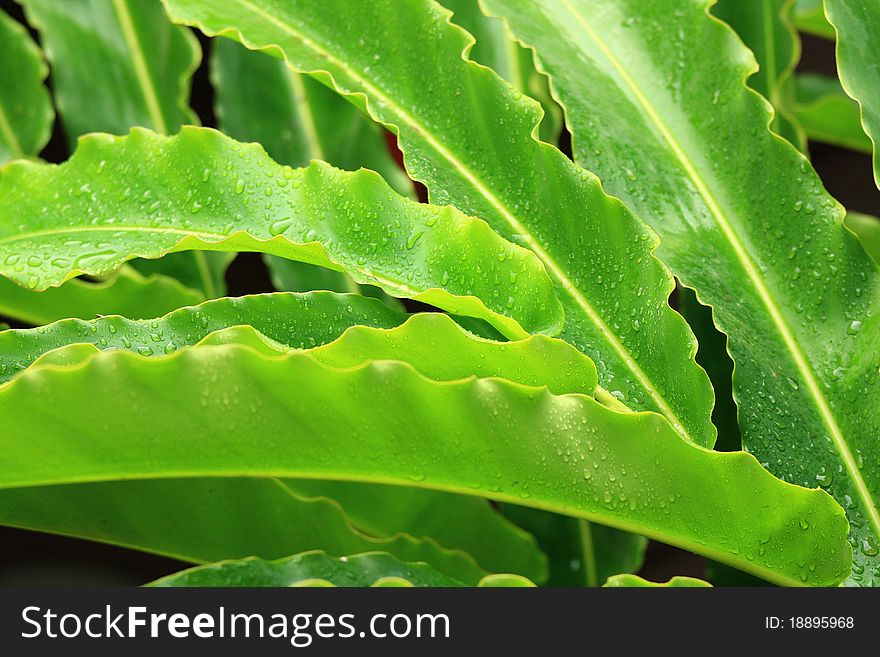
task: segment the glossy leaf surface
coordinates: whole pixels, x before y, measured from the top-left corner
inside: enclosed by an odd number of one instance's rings
[[[294,166],[307,166],[312,159],[323,160],[341,169],[354,170],[364,167],[377,171],[399,194],[414,196],[413,183],[392,158],[381,129],[353,105],[308,76],[294,73],[281,62],[251,51],[230,40],[218,39],[212,43],[211,76],[216,91],[215,106],[219,128],[237,140],[259,142],[276,162]],[[268,255],[265,259],[276,289],[284,291],[326,290],[356,292],[359,287],[344,273]]]
[[[222,34],[283,59],[294,70],[309,73],[344,94],[397,134],[409,174],[427,185],[433,203],[450,203],[489,222],[501,235],[533,249],[557,283],[556,288],[567,314],[564,338],[592,357],[599,367],[601,385],[635,408],[656,410],[668,417],[680,434],[702,445],[712,445],[715,434],[709,419],[712,395],[705,373],[693,362],[694,341],[682,319],[669,308],[666,300],[674,284],[669,274],[651,254],[654,238],[616,199],[606,196],[596,178],[574,166],[559,150],[532,138],[541,114],[540,107],[485,68],[461,57],[473,38],[448,22],[449,12],[428,0],[401,3],[393,0],[358,3],[355,9],[347,0],[311,0],[293,4],[276,0],[232,0],[221,4],[204,0],[169,0],[165,4],[174,20],[195,25],[209,35]]]
[[[812,74],[802,74],[794,77],[794,95],[792,113],[810,139],[868,153],[872,152],[872,144],[862,128],[858,104],[846,95],[838,81],[834,78]]]
[[[802,151],[806,149],[806,139],[801,127],[791,116],[786,96],[790,95],[790,87],[787,83],[791,76],[800,57],[800,43],[791,21],[793,0],[721,0],[712,7],[712,14],[723,20],[731,26],[753,53],[760,67],[749,79],[749,85],[770,101],[777,112],[770,127]]]
[[[547,79],[535,69],[532,52],[517,43],[501,21],[485,15],[480,9],[478,0],[443,0],[439,3],[453,12],[452,22],[468,31],[476,41],[468,54],[471,59],[492,69],[517,89],[540,103],[544,112],[539,128],[539,135],[542,140],[552,144],[558,143],[562,125],[562,111],[551,96]]]
[[[617,412],[582,394],[553,395],[550,391],[493,378],[433,382],[404,362],[374,361],[340,370],[319,362],[308,351],[274,356],[247,347],[229,344],[181,349],[170,355],[150,359],[125,351],[98,352],[70,366],[33,366],[0,389],[0,410],[7,430],[0,439],[0,487],[8,488],[95,481],[210,476],[259,476],[345,480],[400,484],[469,494],[550,510],[624,528],[705,554],[778,583],[828,585],[842,580],[849,572],[850,554],[844,513],[823,491],[802,489],[772,478],[749,454],[712,452],[686,443],[656,414]],[[131,393],[109,405],[104,401],[127,389]],[[266,403],[265,391],[285,391]],[[37,408],[53,407],[53,414],[38,413]],[[246,425],[249,442],[238,440]],[[417,435],[407,428],[411,426],[424,427]],[[432,451],[423,449],[429,436]]]
[[[397,195],[373,172],[346,173],[317,161],[302,170],[276,165],[257,144],[240,144],[213,130],[189,127],[171,139],[139,128],[123,139],[100,134],[84,139],[73,158],[61,166],[16,161],[3,169],[0,185],[0,274],[33,289],[46,289],[79,274],[105,274],[134,256],[153,258],[182,250],[262,251],[347,272],[359,282],[378,285],[394,296],[414,298],[457,313],[487,319],[507,335],[520,337],[530,332],[559,332],[563,313],[540,262],[529,252],[503,240],[483,222],[466,217],[452,208],[426,206]]]
[[[156,319],[132,320],[118,316],[104,317],[87,321],[74,319],[62,320],[40,328],[11,330],[0,333],[0,383],[7,382],[47,352],[69,345],[88,344],[103,350],[124,349],[145,356],[156,356],[171,353],[179,348],[194,345],[213,332],[241,325],[251,326],[270,339],[293,349],[308,349],[337,339],[347,329],[356,325],[390,328],[402,323],[407,315],[392,310],[377,301],[354,295],[336,295],[326,291],[302,294],[280,293],[212,300],[193,307],[181,308]]]
[[[484,6],[508,19],[515,34],[537,50],[566,111],[577,161],[600,175],[606,188],[623,200],[661,236],[658,254],[687,287],[695,289],[702,303],[713,307],[713,319],[726,336],[735,365],[734,385],[744,446],[779,477],[804,485],[825,487],[848,510],[856,556],[852,583],[868,584],[880,574],[880,469],[876,437],[880,431],[880,273],[843,224],[844,209],[830,197],[805,158],[766,129],[772,117],[768,104],[743,83],[756,69],[754,59],[728,27],[707,14],[710,2],[685,0],[624,0],[612,3],[589,0],[532,3],[521,0],[483,0]]]

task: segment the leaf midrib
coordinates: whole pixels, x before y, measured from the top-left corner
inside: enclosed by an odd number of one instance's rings
[[[74,235],[82,232],[89,233],[108,232],[112,233],[125,232],[178,235],[184,238],[193,237],[214,244],[221,244],[230,239],[233,235],[222,233],[171,228],[161,228],[128,224],[123,226],[118,225],[108,226],[82,226],[40,230],[0,238],[0,244],[30,239],[37,237],[57,235]],[[407,298],[419,300],[424,293],[437,288],[417,289],[405,282],[393,279],[371,271],[368,276],[372,281],[387,289],[394,289]],[[319,244],[331,262],[339,264],[326,250],[321,242],[295,242],[282,235],[274,236],[268,239],[259,238],[246,230],[241,230],[253,240],[266,242],[281,239],[294,246],[305,246],[309,244]],[[461,295],[454,295],[459,298],[476,298],[485,309],[497,317],[511,320],[518,326],[517,320],[499,313],[485,304],[480,298]],[[176,245],[171,245],[169,253],[173,251]]]
[[[168,127],[163,116],[154,85],[150,76],[143,50],[134,27],[131,15],[125,3],[126,0],[113,0],[113,5],[124,40],[128,46],[137,81],[143,95],[153,127],[156,131],[164,134],[168,133]]]
[[[562,0],[564,6],[620,76],[622,80],[666,142],[701,196],[712,216],[731,246],[737,258],[769,314],[806,385],[847,471],[852,479],[863,502],[876,535],[880,538],[880,514],[854,457],[831,409],[802,350],[750,256],[736,234],[720,205],[688,156],[669,129],[658,112],[620,61],[587,21],[586,17],[573,6],[570,0]]]
[[[434,138],[430,130],[391,98],[372,84],[361,74],[303,33],[247,0],[231,0],[277,27],[344,71],[374,98],[388,108],[420,135],[466,179],[500,214],[543,263],[565,291],[583,311],[604,337],[680,435],[689,442],[697,443],[651,380],[585,297],[550,255],[504,203],[457,157],[442,144]],[[285,52],[285,62],[290,66]]]
[[[293,103],[297,111],[294,114],[294,118],[299,125],[300,132],[304,137],[309,155],[307,161],[313,159],[326,160],[324,149],[321,143],[312,109],[309,102],[307,91],[299,74],[293,72],[285,66],[284,76],[288,83]]]

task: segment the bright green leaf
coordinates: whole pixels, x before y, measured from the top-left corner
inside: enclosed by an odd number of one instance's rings
[[[257,141],[276,162],[294,166],[306,166],[313,159],[319,159],[346,170],[356,170],[363,167],[375,170],[399,193],[414,197],[413,183],[391,157],[381,129],[360,111],[337,94],[307,76],[293,73],[281,62],[251,51],[232,41],[216,40],[212,46],[211,71],[216,94],[216,110],[220,129],[239,141]],[[357,292],[359,287],[344,273],[268,255],[265,260],[276,289],[287,291],[327,290]]]
[[[363,167],[378,171],[398,193],[410,196],[414,194],[413,184],[391,157],[381,129],[353,105],[323,85],[306,76],[294,73],[282,62],[251,51],[232,41],[219,39],[213,42],[211,62],[212,79],[216,90],[216,109],[221,130],[238,140],[260,142],[275,161],[295,167],[307,166],[312,159],[323,160],[341,169],[356,170]]]
[[[39,328],[10,330],[0,334],[0,383],[7,382],[45,353],[68,345],[89,344],[102,349],[123,349],[146,356],[167,354],[181,347],[194,345],[213,332],[240,325],[252,326],[270,339],[294,349],[312,348],[337,339],[347,329],[356,325],[390,328],[402,323],[406,318],[405,314],[396,312],[374,300],[354,295],[337,295],[326,291],[302,294],[278,293],[212,300],[193,307],[181,308],[157,319],[131,320],[117,316],[84,321],[75,319],[63,320]]]
[[[134,256],[155,258],[172,252],[197,249],[265,252],[345,271],[359,282],[379,285],[393,296],[414,298],[453,312],[484,318],[510,337],[521,337],[530,332],[559,332],[563,313],[540,262],[530,253],[499,238],[484,222],[465,217],[454,209],[422,205],[395,194],[377,174],[364,170],[354,173],[342,172],[317,161],[302,170],[282,167],[272,162],[258,144],[239,144],[211,129],[185,127],[179,135],[169,139],[139,128],[121,139],[99,134],[84,139],[70,161],[59,166],[20,161],[6,165],[0,178],[0,274],[33,289],[46,289],[79,274],[105,274]],[[55,211],[44,215],[42,209],[50,200]]]
[[[461,57],[473,40],[466,32],[448,23],[450,13],[429,0],[376,0],[353,5],[347,0],[308,0],[293,4],[276,0],[166,0],[173,19],[196,26],[209,35],[221,34],[281,58],[295,71],[307,72],[345,95],[398,135],[409,175],[427,184],[433,203],[450,203],[489,222],[500,234],[535,251],[554,280],[567,315],[563,337],[590,356],[598,363],[601,384],[632,407],[662,412],[683,437],[710,446],[716,436],[710,421],[712,392],[705,374],[693,361],[696,345],[681,317],[668,308],[667,298],[674,285],[670,275],[651,254],[656,239],[615,199],[606,195],[595,177],[573,165],[559,150],[532,137],[541,115],[540,107],[487,69]]]
[[[706,581],[690,577],[676,576],[663,583],[657,583],[649,581],[635,575],[624,574],[610,577],[603,586],[611,588],[624,587],[651,588],[672,588],[711,587],[712,585]]]
[[[796,0],[793,14],[795,26],[801,31],[816,36],[831,39],[835,39],[835,34],[834,29],[826,18],[822,0]]]
[[[710,0],[619,0],[613,3],[590,0],[532,3],[521,0],[483,0],[484,6],[507,18],[516,36],[536,47],[570,123],[576,160],[601,176],[604,185],[660,233],[658,254],[686,286],[696,290],[704,304],[712,307],[715,324],[726,334],[735,369],[734,385],[744,446],[778,476],[801,485],[826,487],[848,511],[856,557],[852,581],[867,584],[880,575],[880,468],[876,437],[880,431],[880,378],[877,365],[880,340],[880,274],[851,233],[843,227],[843,209],[828,194],[802,154],[766,130],[772,116],[766,102],[743,84],[756,62],[729,27],[707,15]]]
[[[880,266],[880,220],[876,217],[855,212],[848,212],[845,219],[845,225],[857,235],[862,245],[871,258]]]
[[[468,55],[471,59],[492,69],[521,92],[530,96],[540,103],[544,112],[539,128],[539,135],[542,140],[557,145],[562,127],[562,111],[551,96],[547,79],[535,69],[532,52],[516,43],[501,21],[485,15],[480,9],[478,0],[441,0],[440,4],[453,12],[452,22],[468,31],[476,40]]]
[[[97,353],[73,367],[33,366],[0,388],[0,410],[5,430],[0,439],[0,488],[11,488],[128,479],[235,476],[330,479],[405,485],[476,495],[576,516],[632,531],[701,553],[776,583],[830,585],[848,575],[851,555],[844,512],[823,491],[802,489],[773,478],[747,453],[717,453],[687,443],[657,414],[618,412],[582,394],[553,395],[546,387],[531,387],[496,378],[432,381],[401,361],[371,361],[341,370],[321,363],[308,351],[268,357],[248,347],[229,345],[186,348],[154,359],[119,350]]]
[[[39,30],[53,67],[53,81],[60,113],[72,149],[81,135],[92,132],[105,132],[122,135],[137,125],[166,134],[176,133],[185,123],[198,123],[198,119],[188,105],[191,78],[201,59],[200,47],[190,31],[170,23],[157,0],[72,0],[61,2],[50,0],[22,0],[30,22]],[[172,276],[189,288],[200,290],[206,299],[225,295],[224,272],[234,254],[195,252],[171,255],[153,262],[134,260],[131,265],[145,275],[156,273]]]

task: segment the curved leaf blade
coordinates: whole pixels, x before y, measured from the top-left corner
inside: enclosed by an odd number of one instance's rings
[[[536,70],[531,51],[518,44],[501,21],[483,14],[479,7],[478,0],[443,0],[439,3],[454,13],[450,20],[466,30],[475,38],[475,43],[467,55],[473,60],[490,68],[517,89],[540,103],[544,113],[539,126],[539,135],[542,140],[552,144],[558,144],[562,126],[562,112],[551,96],[546,77]]]
[[[169,22],[158,2],[138,0],[76,0],[60,3],[43,0],[22,0],[30,23],[39,30],[53,69],[53,82],[60,114],[70,146],[74,149],[78,137],[91,132],[105,132],[120,135],[137,126],[148,127],[165,134],[176,133],[184,123],[198,123],[198,119],[188,105],[191,79],[201,60],[201,51],[192,33]],[[167,256],[156,262],[133,261],[132,266],[145,275],[157,273],[175,277],[185,286],[201,291],[206,299],[225,295],[225,270],[233,255],[196,252]]]
[[[828,19],[837,33],[837,62],[840,81],[846,93],[860,104],[862,126],[874,145],[874,179],[880,188],[880,153],[877,148],[880,141],[880,67],[880,6],[875,2],[863,2],[848,0],[827,0],[825,6]]]
[[[872,216],[854,212],[848,212],[845,220],[845,224],[850,230],[856,234],[865,250],[872,259],[880,266],[880,219]]]
[[[627,574],[611,576],[603,586],[610,588],[634,587],[639,588],[700,588],[711,587],[711,584],[703,580],[695,578],[680,576],[675,576],[666,582],[662,583],[651,582],[635,575]]]
[[[375,300],[355,295],[337,295],[326,291],[302,294],[278,293],[212,300],[193,307],[179,308],[157,319],[131,320],[120,316],[98,318],[88,321],[74,319],[64,320],[34,329],[14,329],[0,333],[0,384],[7,382],[49,351],[70,345],[87,344],[102,350],[122,349],[145,356],[156,356],[170,353],[182,347],[194,345],[214,332],[241,325],[251,326],[276,343],[295,349],[309,349],[335,340],[351,327],[357,325],[391,328],[405,322],[406,315],[391,309]]]
[[[44,81],[48,74],[48,68],[43,60],[42,54],[25,29],[5,13],[0,10],[0,60],[5,64],[0,70],[0,163],[12,158],[38,154],[49,140],[54,113]]]
[[[388,536],[402,532],[413,537],[429,537],[444,547],[461,550],[471,556],[483,569],[496,573],[516,573],[541,584],[547,581],[547,563],[534,538],[528,533],[508,520],[490,505],[487,500],[475,497],[416,488],[342,481],[293,480],[285,479],[285,485],[300,494],[308,496],[325,496],[339,503],[354,526],[371,536]]]
[[[90,319],[102,315],[118,314],[137,319],[155,317],[177,308],[196,304],[204,300],[204,296],[195,290],[184,287],[175,279],[157,274],[145,277],[129,267],[124,267],[107,278],[96,282],[73,279],[58,287],[38,292],[26,289],[0,276],[0,314],[20,322],[35,325],[47,324],[66,318]]]
[[[59,112],[72,149],[78,136],[93,132],[107,132],[121,136],[135,126],[147,127],[161,133],[174,133],[184,124],[198,122],[197,118],[188,105],[190,80],[202,57],[196,38],[187,30],[169,23],[158,2],[138,0],[19,0],[23,4],[28,21],[38,30],[53,70],[53,87],[59,107]]]
[[[295,552],[318,549],[338,557],[360,551],[383,550],[405,561],[425,561],[444,574],[473,585],[487,574],[463,551],[445,549],[432,540],[401,534],[372,537],[355,528],[335,500],[297,495],[279,480],[264,478],[193,478],[134,481],[120,481],[0,490],[0,524],[67,535],[140,550],[196,563],[255,556],[274,560]]]
[[[872,153],[872,144],[862,127],[858,104],[845,94],[838,80],[825,76],[810,74],[802,74],[794,77],[794,98],[792,102],[792,113],[810,139],[867,153]]]
[[[715,453],[687,443],[657,414],[616,412],[582,394],[554,395],[547,390],[496,379],[429,380],[406,363],[376,360],[340,371],[318,362],[308,351],[270,357],[244,346],[228,345],[187,348],[166,356],[147,358],[124,351],[101,352],[72,367],[31,367],[0,389],[0,410],[5,430],[0,439],[0,489],[112,480],[244,475],[392,483],[481,496],[594,520],[688,548],[780,584],[835,584],[849,573],[850,555],[845,514],[824,491],[802,489],[775,479],[746,453]],[[245,425],[250,439],[243,445],[239,435]],[[133,391],[123,399],[115,397],[123,390]],[[265,392],[276,391],[269,404]],[[410,426],[424,427],[417,435]]]
[[[257,144],[240,144],[211,129],[184,127],[179,135],[169,138],[138,128],[122,139],[99,134],[84,138],[74,156],[62,166],[17,161],[4,167],[0,182],[0,274],[35,290],[57,285],[78,274],[103,274],[135,256],[151,258],[182,250],[260,251],[348,272],[356,281],[380,286],[391,295],[416,299],[461,314],[486,319],[509,337],[521,337],[530,332],[559,332],[563,312],[540,262],[530,252],[500,239],[484,222],[465,217],[453,208],[426,206],[396,195],[377,174],[364,170],[353,173],[338,171],[317,160],[302,170],[279,166]]]
[[[281,62],[251,51],[230,40],[218,39],[213,42],[211,54],[211,77],[215,90],[215,110],[221,131],[240,141],[257,141],[276,162],[294,166],[306,166],[313,159],[320,159],[344,170],[356,170],[362,167],[377,171],[395,190],[404,195],[414,197],[413,183],[392,158],[380,128],[354,106],[313,79],[291,71]],[[347,274],[267,255],[265,260],[276,289],[295,292],[322,289],[335,291],[358,292],[358,287]]]
[[[790,104],[787,97],[790,93],[789,81],[800,58],[800,42],[792,22],[793,0],[721,0],[712,7],[712,14],[724,21],[734,29],[746,45],[753,53],[760,67],[748,80],[749,86],[765,97],[775,107],[776,113],[771,124],[772,129],[790,142],[802,152],[806,152],[806,136],[802,128],[789,111]]]
[[[856,555],[852,582],[869,583],[880,575],[880,472],[876,437],[880,431],[880,378],[877,346],[880,342],[880,274],[843,222],[844,210],[831,198],[804,157],[767,130],[771,116],[768,105],[743,83],[755,69],[754,60],[727,26],[708,15],[709,1],[661,0],[563,0],[553,3],[527,3],[521,0],[483,0],[484,6],[505,17],[518,37],[536,47],[567,114],[577,161],[601,175],[604,184],[660,234],[658,254],[687,287],[695,289],[703,303],[713,307],[717,327],[728,335],[744,446],[778,476],[806,486],[825,486],[848,511]],[[702,53],[720,53],[708,61]]]
[[[249,50],[231,40],[219,39],[212,43],[211,72],[216,94],[215,102],[219,125],[224,132],[237,140],[260,142],[275,161],[297,167],[306,166],[313,159],[322,160],[344,170],[356,170],[362,167],[377,171],[399,194],[414,196],[413,184],[391,156],[381,129],[353,105],[310,77],[292,72],[284,63]]]
[[[615,199],[605,195],[595,177],[574,166],[559,150],[532,137],[541,115],[540,107],[485,68],[462,57],[472,44],[471,36],[449,22],[450,13],[429,0],[401,3],[394,0],[378,0],[353,6],[345,0],[309,0],[293,4],[276,0],[232,0],[220,4],[204,0],[166,0],[171,19],[193,25],[210,35],[224,35],[283,59],[293,70],[308,73],[340,92],[398,135],[408,173],[428,186],[432,202],[449,203],[490,223],[500,234],[535,251],[552,277],[567,315],[563,337],[598,363],[602,385],[635,408],[655,410],[667,416],[682,436],[704,445],[713,444],[715,433],[710,421],[712,392],[704,372],[694,363],[695,343],[681,317],[668,307],[667,298],[674,285],[670,275],[651,254],[655,238]],[[432,85],[425,84],[426,70],[432,71]],[[336,16],[350,17],[341,24]]]

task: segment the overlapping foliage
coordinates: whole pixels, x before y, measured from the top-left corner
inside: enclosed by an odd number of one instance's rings
[[[0,313],[22,324],[0,332],[0,523],[102,541],[207,565],[165,578],[157,585],[555,585],[658,586],[638,577],[647,538],[673,544],[779,585],[880,584],[879,440],[880,430],[880,238],[874,218],[845,211],[826,191],[808,159],[809,138],[869,151],[879,132],[880,10],[847,0],[810,3],[785,0],[625,0],[446,0],[299,0],[74,0],[19,0],[51,66],[51,88],[71,153],[61,165],[37,160],[53,124],[43,56],[23,26],[0,14],[5,57],[20,62],[21,75],[0,74],[0,159],[13,159],[0,169]],[[840,82],[795,72],[800,47],[795,27],[839,39]],[[243,250],[262,253],[278,293],[227,297],[227,266]],[[200,127],[188,99],[202,52],[190,26],[205,36],[218,128]],[[675,578],[660,586],[705,586],[701,579]]]

